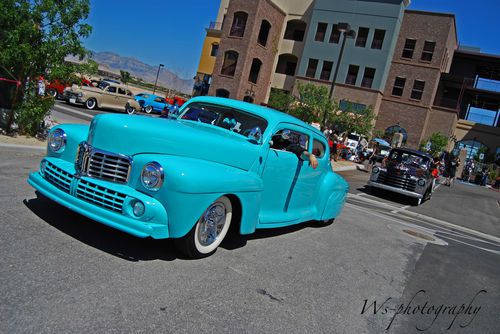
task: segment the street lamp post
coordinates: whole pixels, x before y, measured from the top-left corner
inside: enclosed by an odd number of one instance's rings
[[[155,93],[155,92],[157,84],[159,73],[161,68],[164,67],[164,64],[159,64],[157,73],[155,82],[153,92],[154,95]]]
[[[333,97],[334,89],[343,54],[347,37],[351,38],[355,38],[356,33],[351,28],[349,24],[340,22],[342,23],[338,23],[337,28],[343,35],[343,38],[340,51],[333,78],[330,88],[329,97],[331,100]],[[328,111],[325,111],[323,118],[323,123],[322,121],[323,126],[326,126],[326,122],[327,116]]]

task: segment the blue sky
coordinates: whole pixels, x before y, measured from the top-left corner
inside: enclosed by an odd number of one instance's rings
[[[196,72],[206,28],[210,21],[215,21],[219,5],[219,0],[120,0],[91,0],[91,11],[88,21],[93,27],[93,33],[85,42],[86,47],[95,51],[110,51],[125,56],[133,57],[154,66],[162,62],[168,68],[183,78],[192,78]],[[452,13],[456,15],[458,35],[461,44],[480,47],[482,52],[500,54],[500,0],[413,0],[409,8],[412,9]]]

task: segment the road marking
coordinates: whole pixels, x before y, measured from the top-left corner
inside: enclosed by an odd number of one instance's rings
[[[500,238],[478,231],[457,225],[438,219],[428,216],[403,209],[387,204],[383,203],[363,197],[356,196],[348,194],[348,197],[353,197],[358,199],[358,200],[373,204],[377,204],[379,207],[389,209],[392,211],[400,210],[396,213],[408,216],[421,219],[447,228],[452,229],[475,236],[492,241],[496,243],[500,243]]]
[[[46,151],[47,147],[45,146],[26,145],[14,144],[0,143],[0,147],[8,148],[27,149],[32,149],[37,150]]]
[[[68,112],[82,116],[91,120],[93,119],[94,115],[92,115],[79,111],[73,109],[59,104],[57,104],[52,108],[56,108],[64,110]]]
[[[398,209],[391,211],[391,213],[397,213],[403,210],[405,210],[410,207],[411,207],[410,205],[406,205],[402,207],[401,207]]]

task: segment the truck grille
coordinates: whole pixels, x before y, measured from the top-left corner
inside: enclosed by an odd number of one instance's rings
[[[379,176],[378,177],[377,182],[390,186],[410,191],[415,191],[417,181],[409,177],[391,174],[387,174],[386,172],[381,172]]]
[[[66,172],[48,161],[46,161],[45,166],[44,172],[44,176],[50,183],[64,191],[68,193],[70,192],[70,187],[73,180],[74,176]]]
[[[132,160],[130,157],[93,148],[84,142],[85,143],[80,144],[75,165],[76,170],[81,172],[81,174],[96,178],[119,183],[127,183],[130,171]]]
[[[97,185],[92,183],[85,180],[79,180],[76,190],[76,197],[107,209],[117,212],[122,212],[123,204],[126,195]]]

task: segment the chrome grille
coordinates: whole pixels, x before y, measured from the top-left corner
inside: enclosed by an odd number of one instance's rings
[[[74,176],[68,173],[46,160],[45,163],[45,168],[43,171],[45,179],[55,186],[68,193],[70,192],[71,183],[74,178]]]
[[[120,183],[127,183],[131,167],[132,159],[127,156],[104,151],[92,147],[85,143],[80,144],[75,165],[76,170],[83,174],[91,177],[105,180]]]
[[[122,212],[123,204],[126,195],[113,190],[108,189],[97,185],[90,182],[86,180],[81,179],[78,183],[76,190],[76,197],[86,201],[110,210],[118,212]]]
[[[388,174],[385,172],[381,172],[379,176],[378,177],[377,182],[394,187],[410,191],[415,191],[417,181],[406,176],[391,174],[393,173]]]

